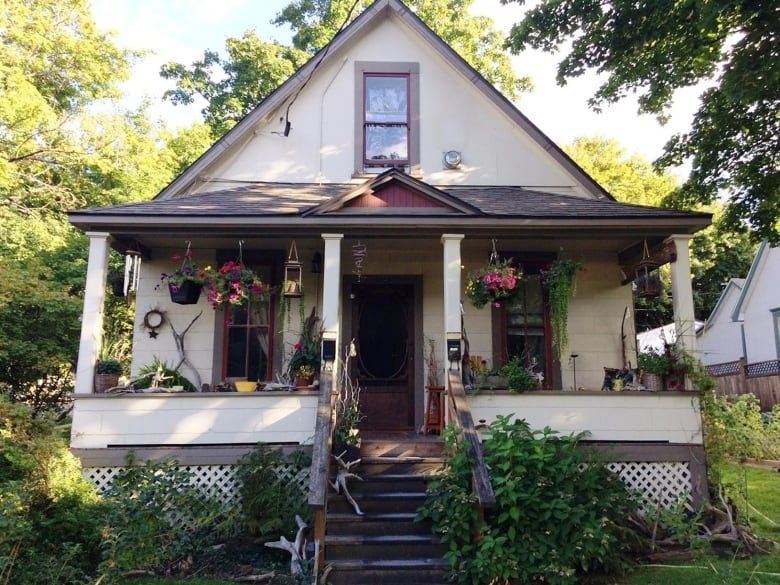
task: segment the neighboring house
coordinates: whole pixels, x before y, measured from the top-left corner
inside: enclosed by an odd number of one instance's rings
[[[742,358],[749,364],[780,359],[780,296],[777,291],[780,280],[780,248],[773,248],[764,242],[759,246],[746,279],[731,279],[697,337],[697,353],[703,364],[710,365],[736,361]]]
[[[459,361],[448,362],[447,347],[464,349],[462,331],[467,332],[469,353],[497,366],[513,355],[536,359],[545,390],[523,394],[483,391],[469,398],[475,420],[489,422],[498,414],[518,414],[537,428],[548,426],[565,433],[589,431],[592,444],[617,448],[627,479],[668,503],[685,490],[704,496],[701,422],[694,393],[600,392],[605,368],[637,361],[624,344],[636,334],[623,319],[632,302],[631,280],[646,248],[657,262],[671,264],[675,317],[681,331],[694,331],[688,243],[692,235],[710,223],[710,215],[620,204],[398,0],[378,0],[150,202],[73,211],[69,220],[91,240],[73,415],[72,447],[95,482],[106,482],[132,449],[140,460],[163,452],[216,478],[256,441],[301,445],[313,441],[319,396],[316,392],[93,394],[93,377],[100,346],[109,249],[141,252],[132,365],[133,375],[156,358],[174,365],[186,354],[183,374],[212,388],[225,380],[257,376],[270,382],[283,369],[300,329],[298,303],[294,300],[281,319],[279,297],[245,312],[214,311],[203,296],[196,305],[173,305],[166,290],[157,290],[161,273],[176,268],[170,258],[191,244],[194,259],[203,266],[241,258],[274,286],[282,285],[285,263],[294,241],[303,266],[304,315],[316,308],[326,347],[337,351],[323,361],[319,387],[329,394],[344,346],[354,338],[358,351],[355,374],[362,388],[363,430],[414,431],[424,425],[427,338],[434,339],[440,362],[457,371]],[[523,266],[526,302],[476,309],[463,297],[466,274],[486,264],[493,249]],[[582,262],[568,316],[568,347],[559,353],[552,344],[547,293],[539,276],[559,256]],[[683,335],[682,344],[693,349],[693,334]],[[310,271],[313,259],[322,260],[322,271]]]
[[[675,322],[663,326],[641,332],[637,334],[637,350],[641,352],[651,351],[660,354],[664,352],[666,346],[675,344],[677,339],[677,330]],[[697,333],[705,324],[700,321],[694,321],[694,329]]]

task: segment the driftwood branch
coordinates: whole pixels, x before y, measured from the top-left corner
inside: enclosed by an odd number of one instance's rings
[[[194,374],[196,382],[195,386],[199,391],[201,387],[201,379],[197,370],[187,357],[184,346],[184,337],[189,330],[202,314],[202,310],[198,315],[194,317],[188,326],[179,334],[175,328],[172,321],[169,322],[175,341],[178,354],[180,359],[174,369],[177,370],[184,364],[186,364]]]
[[[306,560],[305,547],[305,533],[308,527],[301,517],[296,514],[295,519],[298,526],[298,530],[294,542],[292,543],[282,535],[278,541],[264,543],[266,547],[279,549],[290,553],[291,559],[290,571],[292,576],[296,576],[302,572],[304,564]]]
[[[357,459],[346,463],[343,458],[347,451],[343,451],[339,456],[333,456],[338,466],[337,475],[334,482],[329,482],[337,494],[343,493],[346,499],[353,507],[357,515],[364,515],[358,504],[354,499],[349,491],[347,483],[349,479],[356,479],[363,481],[361,477],[350,470],[361,463],[362,459]]]

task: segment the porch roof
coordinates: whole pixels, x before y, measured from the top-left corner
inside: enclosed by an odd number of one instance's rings
[[[360,226],[391,224],[391,218],[415,217],[418,224],[444,219],[449,223],[478,224],[488,221],[495,228],[497,220],[507,227],[527,219],[588,222],[602,220],[611,223],[623,221],[675,224],[678,231],[691,233],[709,224],[710,214],[634,205],[603,199],[592,199],[513,186],[484,186],[448,185],[435,188],[472,209],[472,213],[453,213],[452,207],[357,209],[347,208],[313,214],[306,213],[356,188],[354,184],[274,183],[259,182],[248,185],[166,199],[72,211],[69,215],[72,223],[82,229],[105,229],[111,226],[140,224],[162,226],[184,222],[190,225],[199,224],[206,226],[242,224],[260,226],[272,223],[275,227],[343,225],[348,216],[360,216]]]

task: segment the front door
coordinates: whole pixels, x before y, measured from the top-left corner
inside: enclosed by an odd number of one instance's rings
[[[413,326],[414,288],[412,284],[386,283],[352,283],[352,337],[355,341],[357,350],[353,373],[361,388],[360,401],[361,414],[363,418],[359,428],[389,430],[410,429],[414,428],[414,331]]]

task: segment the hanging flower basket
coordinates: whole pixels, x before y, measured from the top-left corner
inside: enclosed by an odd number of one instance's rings
[[[202,287],[208,280],[210,267],[202,268],[193,261],[189,241],[184,256],[175,255],[171,258],[176,263],[181,262],[180,266],[171,273],[161,272],[161,284],[167,285],[172,302],[183,305],[196,304],[199,299]]]
[[[186,305],[197,304],[201,294],[202,284],[191,280],[185,280],[178,286],[172,283],[168,284],[171,301],[177,304]]]
[[[489,303],[496,307],[500,307],[502,302],[508,302],[516,298],[520,290],[519,286],[523,275],[522,270],[512,265],[511,260],[497,260],[490,263],[486,266],[470,273],[465,285],[465,294],[476,308],[481,308]]]
[[[217,270],[210,273],[206,287],[209,301],[215,309],[228,306],[243,306],[251,299],[258,302],[267,300],[270,293],[270,287],[261,281],[258,275],[251,269],[239,262],[229,261]]]

